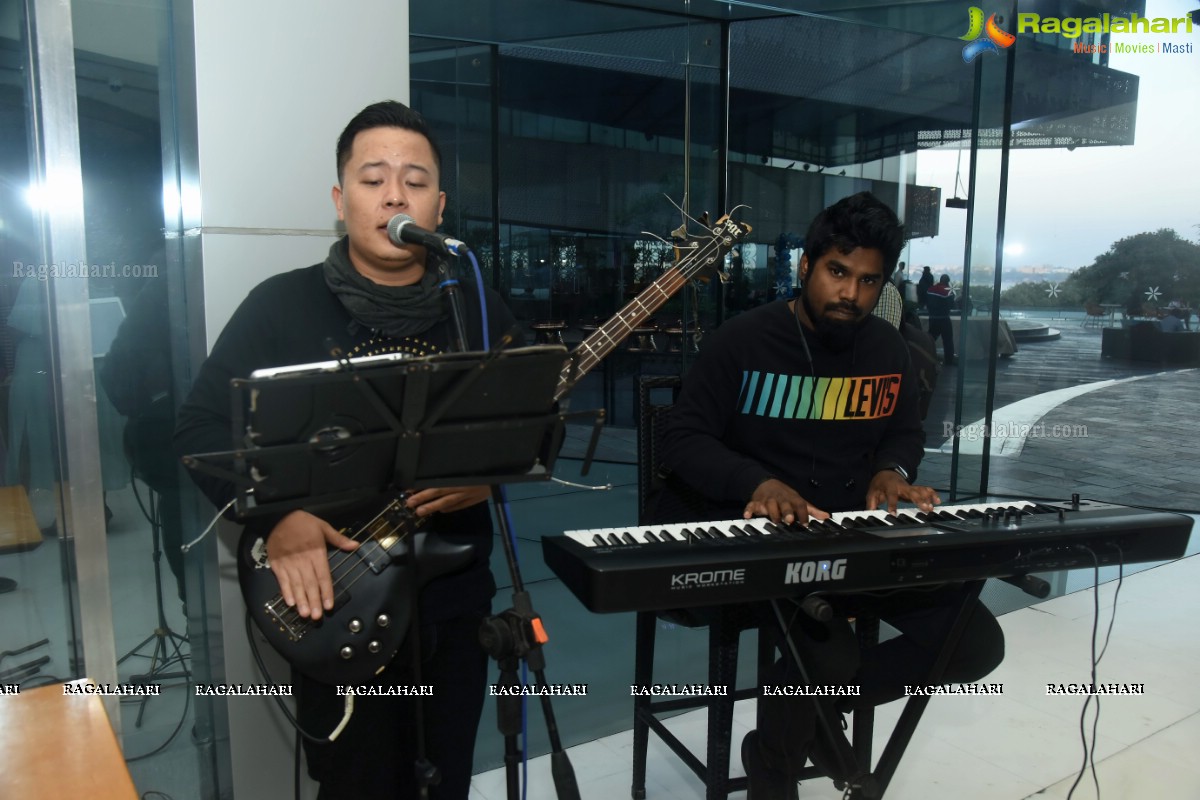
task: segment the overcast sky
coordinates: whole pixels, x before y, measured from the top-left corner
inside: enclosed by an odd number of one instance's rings
[[[1112,54],[1109,67],[1140,76],[1134,146],[1020,150],[1011,155],[1003,270],[1007,281],[1017,269],[1045,265],[1071,269],[1086,265],[1121,237],[1166,227],[1193,241],[1200,241],[1200,96],[1200,25],[1190,34],[1113,34],[1113,40],[1131,43],[1191,42],[1192,54]],[[914,241],[909,254],[912,265],[961,270],[966,212],[942,206],[939,237]],[[921,151],[918,157],[917,184],[943,187],[943,198],[953,196],[957,151]],[[1200,0],[1147,0],[1146,17],[1179,17],[1200,6]],[[962,156],[962,185],[966,185],[970,154],[969,143]]]

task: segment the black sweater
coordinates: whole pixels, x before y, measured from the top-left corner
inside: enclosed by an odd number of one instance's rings
[[[252,290],[228,322],[199,371],[191,391],[180,409],[173,443],[179,455],[229,450],[232,445],[230,379],[248,376],[256,369],[330,360],[327,338],[331,338],[350,358],[399,351],[421,356],[447,350],[450,321],[440,322],[419,336],[396,340],[356,324],[337,297],[326,286],[322,263],[269,278]],[[468,570],[429,583],[420,599],[423,615],[431,621],[448,619],[476,609],[491,598],[496,590],[488,565],[492,544],[492,525],[487,502],[458,512],[437,515],[432,528],[449,541],[473,543],[476,557]],[[462,281],[469,348],[483,349],[481,309],[473,281]],[[515,319],[496,293],[486,291],[490,339],[493,343],[515,325]],[[193,472],[194,481],[215,505],[222,508],[233,496],[233,484]],[[247,532],[255,536],[267,534],[281,516],[267,516],[247,520]],[[346,511],[337,522],[363,518],[365,511],[378,511],[379,502]]]
[[[868,485],[878,466],[892,461],[914,476],[923,452],[924,436],[918,410],[918,392],[904,341],[897,330],[881,319],[869,316],[851,348],[840,354],[827,350],[812,331],[804,330],[813,364],[809,366],[796,320],[786,302],[773,302],[728,320],[711,338],[687,376],[664,433],[662,464],[721,508],[713,519],[738,518],[758,485],[770,476],[780,479],[824,511],[863,509]]]

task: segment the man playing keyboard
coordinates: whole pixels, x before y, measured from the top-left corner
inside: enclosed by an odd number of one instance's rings
[[[913,484],[924,443],[916,385],[904,340],[892,325],[870,314],[894,269],[904,242],[903,228],[893,211],[865,191],[842,200],[821,212],[810,225],[799,267],[801,290],[798,299],[765,305],[729,320],[714,334],[688,374],[664,432],[662,463],[669,474],[658,504],[658,522],[763,517],[787,523],[823,519],[833,512],[879,508],[894,512],[902,501],[928,512],[941,500],[932,488]],[[892,701],[904,695],[904,685],[923,684],[959,608],[954,586],[929,589],[829,598],[837,613],[829,623],[816,622],[789,602],[782,603],[789,633],[815,686],[859,686],[862,694],[837,707],[840,712]],[[809,757],[827,772],[835,772],[827,742],[815,739],[815,707],[811,697],[760,697],[756,728],[742,741],[742,759],[750,782],[749,800],[789,800],[797,796],[797,775]],[[947,682],[971,682],[988,674],[1003,658],[1003,636],[997,621],[975,600],[966,629],[943,677]],[[873,612],[902,634],[861,653],[845,615]],[[776,615],[768,603],[747,606],[765,634],[782,646]],[[782,686],[802,682],[791,659],[779,660],[768,683]],[[686,498],[700,495],[708,501],[702,509]]]

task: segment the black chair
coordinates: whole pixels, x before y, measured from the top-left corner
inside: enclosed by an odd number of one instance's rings
[[[746,789],[746,777],[729,778],[733,713],[735,701],[758,697],[765,670],[774,662],[774,651],[767,637],[758,636],[756,685],[739,689],[736,685],[740,634],[755,627],[750,615],[723,606],[702,617],[684,612],[665,612],[664,617],[674,623],[692,627],[709,626],[708,686],[728,686],[727,695],[659,700],[637,695],[634,702],[632,798],[645,800],[645,780],[649,734],[652,729],[705,785],[705,800],[725,800],[730,793]],[[638,474],[639,524],[705,519],[703,499],[684,492],[654,498],[658,472],[663,424],[681,386],[680,376],[642,377],[638,383]],[[708,709],[706,755],[703,762],[666,728],[658,714],[699,708]],[[635,686],[652,686],[656,630],[659,616],[656,612],[637,612],[635,652]],[[853,744],[859,763],[870,764],[873,711],[856,711]],[[861,645],[869,645],[878,641],[878,620],[858,620],[856,627]],[[811,767],[802,772],[801,780],[821,774]],[[669,402],[658,396],[669,394]]]

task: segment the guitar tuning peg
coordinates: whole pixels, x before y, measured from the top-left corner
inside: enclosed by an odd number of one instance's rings
[[[686,222],[676,229],[672,231],[671,236],[675,239],[685,240],[687,237]]]
[[[709,226],[709,211],[703,211],[699,218],[699,222],[706,228],[710,227]]]
[[[726,284],[730,283],[731,278],[729,274],[726,272],[718,270],[716,273],[719,279],[722,284]]]

